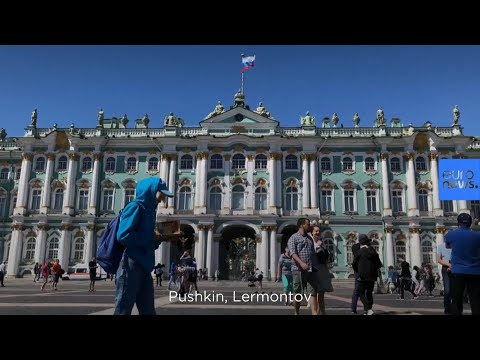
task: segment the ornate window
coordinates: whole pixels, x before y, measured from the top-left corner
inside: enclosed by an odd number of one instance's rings
[[[343,189],[343,209],[345,213],[356,213],[357,211],[357,203],[356,199],[357,195],[357,186],[358,186],[354,181],[350,180],[346,180],[340,185]]]
[[[218,211],[222,209],[222,191],[220,187],[219,186],[215,186],[210,189],[209,204],[210,209]]]
[[[83,262],[84,258],[85,240],[82,238],[77,238],[74,243],[74,251],[73,258],[75,262]]]
[[[441,203],[441,205],[445,215],[448,214],[452,214],[455,212],[454,209],[454,205],[452,200],[442,200]]]
[[[6,205],[7,193],[4,189],[0,188],[0,218],[4,217],[6,214]]]
[[[342,163],[342,171],[345,172],[353,172],[354,170],[354,165],[353,161],[351,157],[344,157]]]
[[[116,161],[115,157],[109,157],[106,159],[105,166],[105,171],[108,173],[114,173],[116,170]]]
[[[158,171],[159,159],[156,157],[151,157],[148,161],[148,171],[150,172],[154,172]]]
[[[135,200],[136,193],[136,189],[128,188],[126,189],[125,190],[125,197],[124,206],[125,206],[129,203]]]
[[[258,170],[267,169],[267,159],[266,155],[262,154],[260,154],[256,156],[255,161],[255,169],[260,169]]]
[[[84,173],[91,172],[92,170],[92,158],[88,156],[83,158],[81,171]]]
[[[103,190],[103,198],[102,205],[103,203],[102,210],[105,211],[113,211],[114,207],[114,188],[107,188]]]
[[[232,210],[244,210],[245,208],[245,202],[244,198],[245,196],[245,192],[243,186],[239,185],[237,185],[232,188]]]
[[[286,210],[289,211],[297,211],[298,209],[298,190],[296,186],[288,186],[286,190]]]
[[[182,186],[179,190],[178,210],[182,211],[191,210],[193,209],[192,196],[192,191],[190,187],[188,186]]]
[[[84,189],[86,188],[79,190],[78,205],[78,210],[81,211],[87,211],[88,209],[89,190],[88,188]]]
[[[63,209],[64,195],[64,189],[62,188],[58,188],[54,190],[53,201],[53,210],[57,211],[61,211]]]
[[[372,172],[376,170],[375,161],[372,157],[368,157],[364,159],[365,165],[365,171],[368,172]]]
[[[60,172],[67,171],[68,161],[68,160],[67,156],[63,155],[59,157],[57,161],[57,172]]]
[[[9,170],[8,168],[2,168],[0,171],[0,181],[3,180],[8,180]]]
[[[297,156],[290,154],[291,155],[287,155],[285,159],[285,169],[288,170],[298,170],[298,160]]]
[[[390,160],[390,171],[393,173],[400,173],[401,171],[401,166],[400,159],[397,157],[392,157]]]
[[[263,187],[257,187],[255,190],[255,210],[266,210],[267,208],[267,190]]]
[[[134,157],[129,157],[127,160],[126,169],[128,173],[133,173],[137,171],[137,159]]]
[[[21,168],[17,168],[15,172],[15,180],[19,180],[20,178],[21,172]]]
[[[27,262],[34,260],[35,254],[36,241],[35,237],[31,237],[27,239],[26,244],[25,252],[24,256],[24,260]]]
[[[36,211],[40,210],[41,200],[42,189],[40,188],[32,188],[31,199],[31,203],[30,208],[32,211]]]
[[[331,163],[331,159],[328,157],[322,157],[321,160],[320,165],[322,173],[323,172],[331,172],[332,170]]]
[[[425,157],[421,156],[418,156],[416,159],[415,163],[416,165],[416,171],[420,172],[424,172],[427,171],[427,167]]]
[[[219,154],[215,154],[211,156],[210,161],[210,169],[223,169],[223,157]]]
[[[45,163],[46,161],[44,156],[40,156],[36,159],[35,164],[35,172],[44,172],[45,170]]]
[[[396,262],[397,266],[399,266],[401,265],[400,258],[406,259],[406,245],[404,241],[402,240],[397,240],[395,244],[395,248]]]
[[[434,264],[435,264],[434,259],[435,259],[434,248],[433,243],[430,237],[426,236],[426,239],[421,242],[422,259],[423,263]]]
[[[377,191],[375,190],[367,190],[365,191],[367,203],[367,213],[376,212],[378,212],[377,201]]]
[[[53,238],[49,239],[47,248],[48,250],[48,258],[45,260],[53,260],[58,259],[59,247],[60,240],[56,237],[51,237]]]
[[[427,212],[429,211],[428,200],[428,192],[427,190],[422,188],[418,192],[418,207],[420,212]]]
[[[193,168],[193,159],[191,155],[183,155],[180,160],[180,170],[192,170]]]
[[[401,214],[405,213],[405,201],[404,197],[405,195],[405,185],[403,182],[399,181],[394,181],[391,185],[391,194],[392,206],[392,210],[394,214]]]
[[[320,193],[320,210],[323,212],[334,212],[334,194],[335,184],[332,182],[328,180],[324,180],[320,185],[321,190]]]
[[[234,154],[232,158],[232,169],[245,169],[245,156],[244,156],[241,154]]]

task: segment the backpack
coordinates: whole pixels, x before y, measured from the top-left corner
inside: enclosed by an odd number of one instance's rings
[[[125,249],[117,240],[117,233],[119,226],[120,222],[121,210],[119,213],[108,225],[100,240],[97,252],[97,262],[107,273],[111,274],[115,274],[118,268]]]

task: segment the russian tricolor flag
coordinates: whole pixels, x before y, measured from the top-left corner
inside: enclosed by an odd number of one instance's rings
[[[243,65],[242,72],[244,72],[248,70],[249,69],[254,67],[255,57],[255,55],[251,56],[246,56],[242,54],[242,61]]]

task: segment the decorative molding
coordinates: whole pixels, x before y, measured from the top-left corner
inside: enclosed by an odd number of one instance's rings
[[[210,151],[214,154],[221,154],[223,151],[223,149],[219,147],[216,147],[214,148]]]
[[[249,154],[248,153],[247,158],[249,161],[253,161],[255,159],[255,155],[251,154]]]
[[[95,231],[101,229],[99,228],[94,224],[87,224],[86,227],[87,230],[90,231]]]
[[[50,227],[48,224],[43,223],[39,223],[38,225],[37,223],[37,228],[41,231],[47,231],[51,228]]]
[[[282,160],[283,155],[281,154],[283,153],[277,153],[273,152],[269,154],[270,159],[275,160]]]
[[[298,153],[298,149],[293,147],[289,147],[291,148],[288,148],[287,153],[290,154],[294,154]]]
[[[62,223],[59,228],[61,229],[59,230],[66,231],[72,231],[74,227],[72,226],[74,225]]]
[[[231,155],[229,154],[225,154],[224,157],[225,162],[226,161],[230,161],[231,157]]]
[[[209,225],[205,225],[204,228],[205,230],[209,231],[213,231],[214,227],[214,225],[212,224],[207,224]]]
[[[73,161],[78,161],[80,157],[79,154],[75,153],[69,153],[68,156],[69,159]]]
[[[221,180],[217,178],[216,178],[212,180],[211,181],[211,185],[213,186],[217,186],[221,185]]]
[[[414,228],[409,228],[409,233],[412,234],[419,234],[421,230],[420,228],[416,227]]]
[[[407,152],[405,155],[405,159],[408,161],[413,161],[414,157],[414,153],[412,152]]]
[[[269,226],[267,225],[261,225],[260,227],[261,231],[267,231],[269,230]]]
[[[387,161],[389,157],[389,154],[387,153],[382,153],[381,156],[381,160]]]
[[[188,153],[192,152],[192,149],[188,147],[185,147],[180,150],[184,153]]]
[[[386,227],[385,228],[385,233],[387,233],[392,234],[394,229],[392,228],[394,227],[388,226]]]
[[[277,226],[275,225],[271,225],[270,227],[270,231],[276,231],[277,230]]]
[[[256,149],[256,153],[258,154],[260,153],[264,153],[268,150],[267,149],[259,147],[259,148]]]
[[[33,160],[33,156],[35,156],[31,153],[28,153],[26,152],[22,154],[22,159],[24,160],[31,161]]]
[[[136,156],[136,152],[134,151],[128,151],[127,154],[130,155]]]
[[[199,231],[204,230],[206,229],[206,225],[200,224],[197,225],[198,230],[201,230]]]
[[[81,230],[80,230],[76,232],[73,237],[75,238],[79,238],[80,237],[84,238],[85,236],[84,232]]]
[[[235,151],[233,152],[244,152],[244,147],[241,145],[236,145],[233,150]]]
[[[17,223],[15,223],[11,225],[12,230],[17,230],[21,231],[25,230],[25,228],[23,224]]]
[[[93,158],[94,156],[94,161],[98,161],[102,160],[103,154],[99,153],[94,153]]]
[[[47,159],[49,160],[53,160],[53,162],[56,158],[56,154],[54,153],[47,153],[46,156],[47,154]]]
[[[244,126],[234,126],[231,128],[231,132],[234,133],[245,133],[247,132]]]

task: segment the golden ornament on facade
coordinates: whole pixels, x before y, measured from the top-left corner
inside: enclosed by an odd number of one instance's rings
[[[100,153],[94,153],[94,160],[98,160],[98,161],[102,159],[102,154]]]
[[[393,233],[393,227],[385,227],[385,232],[391,234]]]
[[[224,157],[225,161],[230,161],[231,157],[231,155],[229,154],[225,154]]]
[[[382,153],[381,155],[381,159],[385,161],[387,161],[389,156],[388,153]]]
[[[79,230],[81,231],[77,231],[74,235],[74,238],[84,237],[85,236],[83,232],[84,231]]]
[[[75,153],[69,153],[68,156],[70,160],[74,161],[78,161],[79,159],[79,154]]]
[[[259,147],[259,148],[256,149],[256,153],[258,154],[261,153],[265,153],[267,150],[264,148]]]
[[[253,161],[255,157],[256,156],[252,154],[248,154],[247,157],[247,158],[249,161]]]
[[[409,228],[409,232],[412,234],[419,234],[421,230],[420,228]]]
[[[192,152],[192,149],[188,147],[185,147],[180,150],[184,153],[188,153]]]
[[[38,225],[37,223],[37,228],[42,231],[48,231],[50,227],[49,226],[48,224],[43,223],[39,223]]]
[[[234,126],[231,128],[231,132],[234,133],[245,133],[247,132],[244,126]],[[239,151],[243,151],[243,149],[241,150],[237,150]]]
[[[22,154],[22,159],[30,161],[34,160],[33,159],[33,155],[32,153],[28,153],[26,152]]]
[[[56,158],[56,154],[54,153],[47,153],[46,156],[47,154],[47,159],[49,160],[53,160],[53,162]]]
[[[219,154],[220,152],[220,155],[223,151],[223,149],[219,147],[215,147],[210,151],[215,154]]]
[[[57,132],[55,143],[56,150],[58,151],[62,151],[66,150],[70,148],[70,142],[65,132]]]
[[[409,161],[413,160],[414,158],[414,154],[411,152],[407,152],[405,155],[405,159]]]
[[[66,224],[62,223],[60,226],[60,230],[65,231],[69,231],[73,230],[73,226],[70,224]]]
[[[87,224],[86,228],[87,228],[88,231],[95,231],[96,229],[96,225],[94,224]]]
[[[11,227],[13,230],[17,230],[22,231],[24,230],[24,226],[23,224],[15,223],[16,224],[12,224]]]

